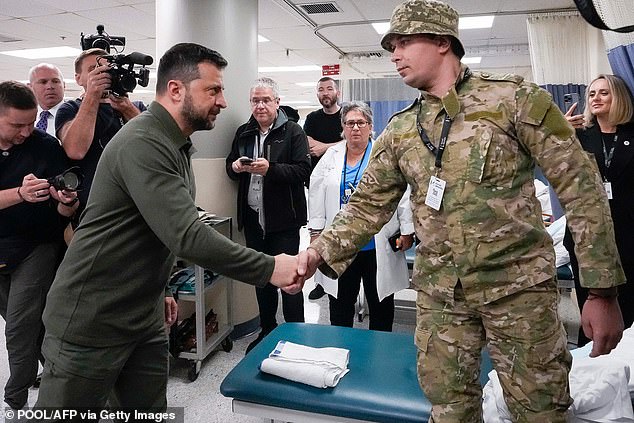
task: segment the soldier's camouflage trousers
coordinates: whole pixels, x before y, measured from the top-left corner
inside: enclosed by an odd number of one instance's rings
[[[568,374],[573,360],[566,347],[566,336],[557,312],[558,292],[554,279],[485,305],[470,308],[466,303],[460,284],[455,291],[453,304],[419,291],[417,301],[417,325],[415,340],[418,350],[418,376],[422,389],[432,404],[432,423],[469,423],[482,421],[482,392],[479,380],[479,366],[481,350],[486,344],[503,389],[505,400],[514,422],[566,422],[566,411],[572,402],[569,395]]]

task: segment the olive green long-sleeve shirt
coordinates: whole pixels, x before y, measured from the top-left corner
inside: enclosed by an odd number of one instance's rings
[[[194,201],[195,186],[190,157],[191,142],[183,134],[170,114],[159,103],[153,102],[147,111],[126,124],[105,148],[97,168],[87,207],[50,291],[43,317],[46,330],[55,336],[73,343],[90,346],[106,346],[132,342],[161,328],[164,323],[164,291],[175,256],[179,257],[235,279],[262,286],[270,280],[274,266],[274,258],[238,245],[199,221]]]
[[[566,210],[567,219],[575,240],[580,266],[582,284],[587,287],[605,288],[621,284],[625,279],[619,260],[608,203],[597,169],[581,148],[572,129],[546,91],[513,75],[492,75],[477,72],[464,82],[456,84],[442,99],[425,92],[413,106],[394,116],[375,144],[370,162],[358,187],[347,206],[312,245],[327,262],[322,271],[341,274],[361,246],[390,218],[408,183],[411,187],[411,201],[417,237],[422,241],[417,248],[413,277],[414,288],[452,301],[454,289],[459,279],[468,301],[475,305],[488,303],[550,279],[555,275],[553,246],[542,222],[541,208],[534,192],[534,166],[539,165],[553,186]],[[435,166],[436,157],[423,145],[417,127],[417,119],[436,146],[446,113],[453,118],[440,169]],[[424,203],[432,174],[447,182],[439,212]]]

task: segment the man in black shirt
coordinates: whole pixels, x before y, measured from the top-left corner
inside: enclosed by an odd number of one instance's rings
[[[20,410],[28,400],[28,389],[35,381],[41,342],[42,325],[41,318],[46,296],[61,258],[63,243],[63,228],[77,207],[76,193],[55,190],[47,180],[63,172],[67,165],[67,159],[57,140],[45,132],[33,127],[37,112],[37,103],[34,94],[26,85],[14,81],[0,82],[0,223],[0,309],[0,313],[5,320],[5,330],[10,376],[5,387],[4,400],[9,407]]]
[[[318,81],[317,88],[317,96],[322,108],[308,114],[304,126],[304,130],[308,138],[312,163],[313,169],[321,157],[330,146],[342,140],[342,131],[340,111],[340,107],[338,103],[340,92],[338,87],[336,81],[329,77],[323,77]]]
[[[118,96],[109,91],[111,83],[111,75],[107,72],[110,68],[108,62],[99,57],[109,54],[104,50],[94,48],[81,52],[75,61],[75,81],[84,88],[84,92],[80,98],[68,101],[61,105],[55,120],[57,138],[61,141],[63,147],[72,164],[80,167],[84,176],[82,188],[79,192],[80,204],[80,214],[87,201],[97,164],[104,148],[110,140],[122,127],[128,121],[146,109],[142,102],[133,102],[126,96]]]
[[[329,77],[323,77],[318,81],[317,88],[317,96],[322,108],[308,114],[305,121],[304,130],[308,138],[313,170],[328,148],[342,140],[342,132],[340,108],[338,103],[340,92],[337,84],[335,80]],[[314,289],[309,293],[309,299],[314,300],[324,297],[325,293],[321,285],[316,285]]]

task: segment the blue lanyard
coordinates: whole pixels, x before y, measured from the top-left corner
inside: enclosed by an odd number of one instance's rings
[[[356,173],[352,183],[348,183],[351,189],[351,193],[355,191],[358,183],[358,179],[360,171],[365,161],[368,149],[370,142],[367,143],[363,156],[358,163],[358,165]],[[345,194],[346,186],[345,187],[347,176],[347,152],[348,150],[346,146],[346,151],[344,156],[343,177],[342,181],[344,193],[341,198],[341,204],[347,204],[349,200],[350,196]]]

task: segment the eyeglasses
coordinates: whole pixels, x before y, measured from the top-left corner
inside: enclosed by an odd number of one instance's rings
[[[357,121],[348,121],[344,122],[344,126],[347,128],[351,129],[354,128],[355,125],[359,127],[357,128],[365,128],[368,124],[368,122],[366,121],[361,120]]]
[[[258,99],[260,98],[254,98],[250,99],[250,104],[254,107],[259,106],[257,105],[269,106],[275,103],[276,99],[266,98]]]

